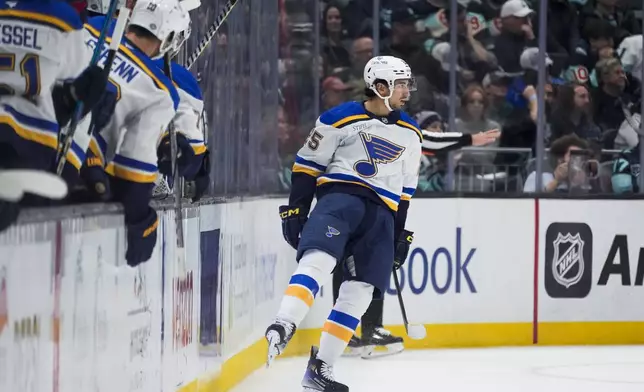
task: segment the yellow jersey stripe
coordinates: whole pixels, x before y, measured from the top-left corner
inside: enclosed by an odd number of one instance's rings
[[[19,10],[6,9],[4,10],[0,10],[0,17],[9,17],[20,18],[37,22],[41,22],[55,26],[62,30],[66,32],[74,30],[72,26],[66,22],[58,18],[51,16],[29,11]]]
[[[380,194],[370,187],[365,184],[359,182],[353,181],[335,179],[323,178],[317,178],[317,185],[320,185],[333,182],[348,183],[362,186],[375,192],[388,207],[393,211],[398,211],[398,204],[390,199]]]
[[[155,182],[158,173],[141,173],[137,171],[131,170],[122,166],[118,166],[111,162],[107,166],[105,170],[110,175],[130,181],[140,183],[151,183]]]
[[[416,127],[409,123],[402,120],[399,120],[395,123],[401,126],[405,127],[412,130],[417,134],[421,141],[422,141],[422,134],[420,130]]]
[[[345,124],[352,121],[363,119],[367,119],[371,118],[368,115],[364,114],[360,114],[358,115],[354,115],[346,117],[332,124],[332,127],[340,127]]]

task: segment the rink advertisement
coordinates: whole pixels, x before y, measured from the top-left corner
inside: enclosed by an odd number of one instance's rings
[[[283,239],[277,212],[284,199],[261,199],[184,208],[185,248],[177,248],[173,210],[159,211],[158,241],[151,260],[133,269],[126,265],[123,257],[127,244],[121,215],[74,218],[38,224],[23,224],[0,234],[0,390],[68,392],[76,390],[158,392],[227,391],[263,364],[265,352],[264,330],[275,316],[291,274],[296,269],[295,252]],[[405,340],[406,348],[550,344],[581,344],[644,343],[644,309],[639,305],[644,278],[643,201],[492,199],[417,199],[412,201],[407,227],[416,234],[405,266],[398,272],[410,322],[424,324],[428,338],[418,341]],[[301,355],[319,341],[320,331],[332,307],[332,288],[330,276],[284,355]],[[393,281],[385,294],[384,324],[397,334],[405,335]]]
[[[539,296],[539,343],[574,343],[578,344],[597,343],[644,343],[644,308],[640,305],[644,280],[644,242],[643,231],[640,217],[644,215],[644,201],[640,200],[540,200],[540,241]]]

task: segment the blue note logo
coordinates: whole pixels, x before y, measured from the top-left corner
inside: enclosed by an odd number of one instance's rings
[[[377,164],[389,164],[400,158],[405,149],[405,147],[396,144],[384,138],[360,132],[360,136],[367,154],[367,159],[358,161],[354,165],[354,169],[361,177],[370,178],[375,176],[378,172]]]
[[[326,235],[328,238],[332,238],[333,236],[337,236],[341,234],[340,231],[333,227],[329,226],[327,226],[327,231]]]

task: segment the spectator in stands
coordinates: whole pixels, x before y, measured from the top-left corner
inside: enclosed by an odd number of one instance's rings
[[[518,73],[523,72],[519,60],[522,53],[526,47],[538,47],[538,43],[533,28],[531,18],[533,11],[524,0],[508,0],[503,5],[501,12],[502,25],[501,34],[495,38],[493,51],[498,61],[499,66],[506,72],[513,73]]]
[[[444,177],[446,172],[448,153],[444,152],[437,152],[423,151],[419,172],[418,190],[426,192],[439,192],[444,190]],[[421,111],[413,117],[423,131],[436,132],[445,132],[445,124],[442,117],[438,113],[431,111]]]
[[[341,67],[351,67],[350,55],[347,48],[350,43],[348,39],[347,33],[343,26],[343,19],[340,10],[340,6],[333,2],[328,4],[323,13],[323,20],[321,23],[321,36],[320,42],[321,52],[325,59],[326,69],[331,69]]]
[[[567,0],[548,0],[548,14],[547,18],[548,24],[548,52],[556,63],[560,61],[563,67],[566,59],[574,53],[580,39],[577,11],[573,5]],[[566,57],[557,58],[555,53],[561,53]]]
[[[622,66],[619,60],[615,58],[607,58],[599,61],[596,66],[597,74],[597,79],[599,86],[594,92],[593,96],[594,108],[594,117],[595,123],[599,125],[603,131],[615,130],[619,128],[625,119],[624,110],[627,103],[631,101],[627,94],[625,93],[627,78]]]
[[[341,81],[341,79],[335,76],[329,76],[322,82],[322,110],[324,111],[328,110],[345,102],[349,99],[348,91],[352,88]]]
[[[559,87],[557,96],[550,120],[551,128],[551,139],[555,140],[565,135],[574,134],[587,141],[591,141],[599,143],[601,138],[601,131],[597,125],[593,122],[589,88],[585,85],[577,83],[569,83]]]
[[[488,105],[484,89],[479,85],[472,84],[465,90],[461,99],[460,115],[456,120],[455,127],[455,131],[467,134],[474,134],[490,130],[500,130],[501,126],[496,122],[487,118],[486,113]],[[492,163],[496,153],[483,153],[477,152],[463,155],[463,161],[472,164],[488,165]],[[498,147],[498,139],[493,143],[486,146],[488,147]]]
[[[554,141],[550,147],[549,156],[549,166],[555,170],[545,170],[542,174],[542,189],[536,190],[536,171],[531,172],[525,182],[523,192],[545,192],[549,193],[556,192],[568,192],[571,184],[576,185],[586,182],[586,179],[582,171],[575,168],[571,168],[569,164],[572,150],[584,150],[588,148],[587,143],[574,134],[570,134],[562,137]]]
[[[570,81],[574,81],[587,84],[589,76],[593,72],[598,60],[607,59],[614,57],[614,41],[615,27],[606,21],[599,19],[591,19],[585,24],[583,34],[586,39],[579,41],[577,47],[573,55],[570,59],[570,66],[567,71],[566,79]]]
[[[624,39],[617,50],[617,55],[620,59],[625,72],[641,83],[642,81],[642,62],[643,52],[642,54],[643,40],[641,33],[640,35],[631,36]]]
[[[487,74],[484,78],[482,84],[486,93],[487,104],[486,117],[497,122],[502,123],[508,113],[512,109],[506,98],[510,86],[512,82],[512,78],[506,74],[500,71],[496,71]]]
[[[631,35],[640,34],[642,30],[637,20],[633,11],[622,9],[618,4],[620,0],[589,0],[583,9],[580,14],[581,33],[588,33],[593,30],[585,28],[591,21],[598,19],[607,22],[616,27],[615,28],[613,37],[616,45],[619,45],[623,39]],[[586,36],[587,41],[590,37]]]
[[[416,32],[415,22],[420,19],[411,8],[406,5],[399,5],[392,11],[391,20],[391,35],[382,41],[382,48],[381,53],[384,55],[390,55],[404,59],[410,66],[416,75],[423,75],[431,82],[431,78],[427,76],[432,74],[431,64],[428,55],[425,51],[423,43],[419,38]]]
[[[458,57],[459,94],[465,90],[466,86],[473,82],[480,83],[488,72],[497,68],[497,63],[496,58],[492,52],[487,50],[485,46],[479,39],[483,39],[486,34],[476,30],[472,24],[468,20],[467,9],[459,3],[458,8],[458,23],[457,27],[458,33],[457,39]],[[449,53],[451,49],[449,45],[450,35],[449,31],[447,31],[434,42],[436,42],[431,50],[432,58],[440,63],[441,72],[436,73],[437,80],[429,80],[434,84],[440,86],[440,82],[446,86],[442,90],[448,92]],[[444,15],[449,15],[450,11],[448,6],[444,11]]]
[[[625,150],[620,154],[619,158],[614,161],[612,165],[611,186],[613,192],[617,194],[634,193],[639,193],[640,159],[640,145],[638,144],[630,149]]]
[[[365,87],[363,75],[365,65],[373,56],[373,39],[369,37],[359,37],[353,41],[351,53],[351,67],[347,76],[346,79],[348,79],[347,83],[350,87],[350,99],[356,101],[360,101],[364,99],[364,91]]]

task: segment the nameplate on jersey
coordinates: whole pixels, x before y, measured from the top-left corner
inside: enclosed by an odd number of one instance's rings
[[[140,71],[136,66],[129,62],[127,58],[123,58],[122,53],[117,53],[111,67],[111,73],[118,75],[121,79],[127,83],[130,83],[139,75]],[[109,48],[106,44],[101,52],[98,64],[104,66],[108,56]],[[87,38],[86,45],[93,50],[96,46],[98,41],[95,37]]]
[[[6,24],[4,22],[0,24],[0,43],[4,46],[13,46],[36,50],[40,50],[44,49],[40,45],[39,40],[38,29],[22,25]]]
[[[406,148],[396,144],[385,138],[362,132],[359,135],[363,144],[368,159],[357,161],[354,165],[354,169],[361,177],[366,178],[374,177],[378,172],[378,165],[391,163],[399,159]]]

